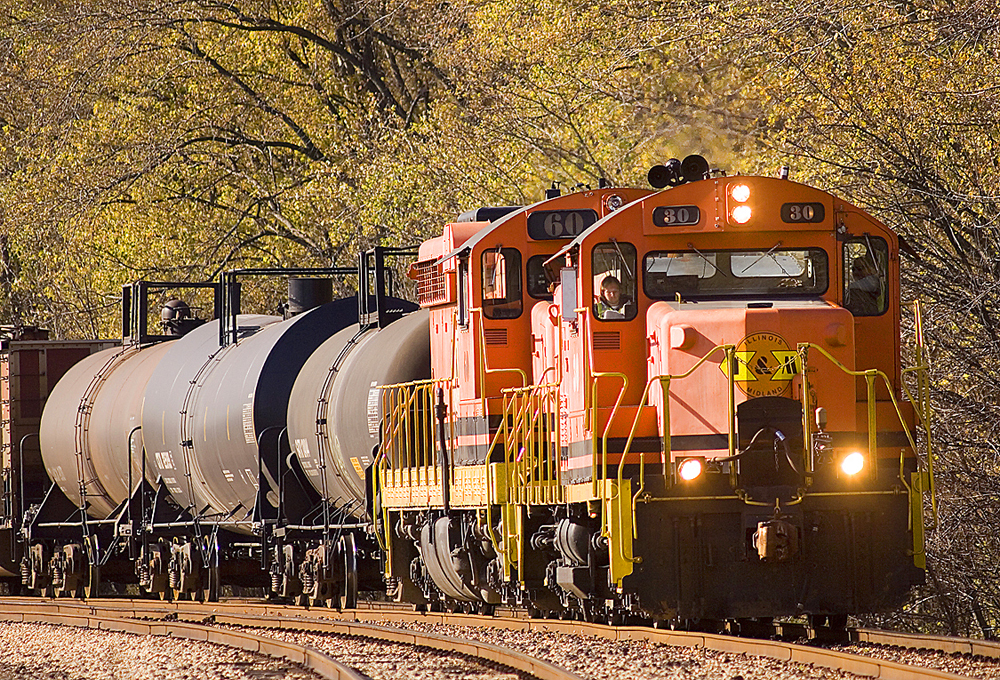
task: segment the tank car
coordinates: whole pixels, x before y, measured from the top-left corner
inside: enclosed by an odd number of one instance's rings
[[[43,406],[52,388],[70,367],[94,353],[112,347],[117,342],[105,340],[74,341],[50,340],[48,331],[34,327],[4,327],[0,341],[0,476],[4,482],[0,504],[0,578],[6,584],[8,593],[17,594],[21,589],[22,543],[18,540],[25,514],[30,517],[41,503],[49,483],[39,452],[38,428]]]
[[[71,369],[53,392],[40,423],[42,456],[53,485],[40,509],[26,524],[25,584],[37,591],[94,595],[103,577],[137,584],[144,592],[162,597],[217,598],[220,583],[269,587],[270,556],[278,558],[276,590],[327,601],[335,583],[341,596],[356,597],[360,570],[363,584],[378,580],[377,556],[354,501],[312,484],[289,444],[289,414],[309,409],[316,430],[317,404],[290,399],[301,369],[326,340],[337,339],[320,358],[362,347],[376,348],[377,361],[366,355],[374,376],[412,380],[426,375],[426,349],[412,371],[404,360],[392,362],[395,350],[378,332],[417,306],[386,294],[385,249],[376,250],[377,268],[362,267],[359,280],[375,279],[376,289],[330,302],[330,280],[292,279],[287,317],[239,314],[240,277],[269,275],[358,276],[360,270],[240,270],[226,274],[221,284],[204,284],[215,292],[215,321],[196,322],[182,302],[171,302],[163,308],[165,335],[151,336],[145,330],[146,309],[126,307],[126,326],[130,333],[123,345],[85,359]],[[280,567],[286,563],[286,547],[297,554],[323,552],[327,563],[321,590],[302,589],[302,578],[282,585]],[[331,419],[335,452],[356,460],[359,442],[371,453],[371,435],[352,431],[339,410]],[[161,289],[174,284],[142,284],[125,302],[145,300],[150,287]],[[318,395],[323,404],[331,395],[329,388]],[[307,400],[316,396],[306,388]]]
[[[431,313],[431,381],[382,386],[382,441],[377,460],[376,532],[386,548],[389,592],[398,599],[442,606],[486,609],[500,602],[523,604],[540,612],[619,621],[631,615],[675,626],[806,614],[816,625],[842,625],[848,615],[891,609],[924,577],[922,501],[932,486],[931,470],[916,455],[918,435],[930,448],[930,414],[920,339],[915,368],[901,368],[898,238],[889,228],[837,196],[781,178],[726,176],[694,156],[657,167],[649,175],[658,193],[604,189],[554,199],[523,209],[468,235],[458,223],[422,245],[415,269],[421,306]],[[913,399],[903,376],[910,373]]]

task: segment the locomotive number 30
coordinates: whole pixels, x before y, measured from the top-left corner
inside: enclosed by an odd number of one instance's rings
[[[813,223],[822,222],[825,217],[825,209],[822,203],[811,202],[813,203],[786,203],[782,205],[781,212],[782,221],[789,223]]]
[[[663,206],[655,208],[652,216],[654,225],[662,227],[683,226],[690,226],[697,225],[700,220],[700,211],[698,206],[692,205],[686,206]]]

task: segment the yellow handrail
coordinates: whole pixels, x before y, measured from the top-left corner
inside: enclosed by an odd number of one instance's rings
[[[591,374],[591,427],[596,435],[598,406],[597,399],[597,388],[600,377],[616,377],[622,379],[622,386],[619,391],[618,395],[602,434],[601,457],[601,479],[607,480],[607,441],[611,425],[624,397],[628,384],[628,378],[626,374],[619,372],[600,372]],[[593,468],[596,472],[593,476],[594,495],[597,496],[599,483],[598,483],[596,458],[597,458],[596,436],[595,435],[594,460]]]
[[[710,358],[717,351],[721,349],[729,356],[735,345],[718,345],[712,349],[689,369],[683,373],[676,375],[661,375],[650,378],[647,382],[629,433],[618,468],[617,477],[618,487],[621,488],[624,478],[624,467],[642,412],[642,405],[646,402],[652,383],[659,381],[663,390],[663,425],[664,467],[669,459],[670,446],[669,409],[669,384],[671,380],[685,378],[689,376]],[[645,452],[640,452],[640,485],[637,491],[633,494],[631,506],[633,538],[637,538],[637,524],[635,514],[635,505],[645,486]],[[633,563],[642,559],[622,554],[622,559]],[[620,514],[618,531],[623,531],[623,519]],[[730,369],[727,373],[732,384],[734,372]],[[732,418],[730,418],[730,431],[732,428]],[[732,436],[730,436],[730,445],[732,446]]]
[[[933,411],[930,401],[930,388],[929,365],[926,355],[926,349],[923,331],[922,306],[919,300],[913,302],[916,366],[901,371],[903,375],[913,372],[917,375],[918,398],[917,403],[924,432],[927,451],[928,485],[931,499],[932,521],[931,528],[936,527],[938,522],[934,470],[934,456],[932,430],[932,423]],[[911,402],[914,401],[904,381],[903,388]]]
[[[877,453],[877,433],[875,419],[875,392],[874,383],[877,378],[881,378],[886,387],[892,404],[912,450],[916,453],[917,447],[910,429],[907,425],[901,409],[895,395],[891,382],[885,373],[877,369],[868,369],[861,371],[855,371],[847,368],[822,347],[813,343],[798,343],[799,354],[802,360],[803,391],[806,392],[806,372],[808,349],[816,349],[845,374],[857,377],[865,377],[868,387],[867,391],[869,423],[869,450],[874,463]],[[912,489],[905,479],[905,456],[901,452],[900,459],[899,477],[908,492],[912,493]],[[934,505],[934,500],[932,495],[932,508]]]
[[[524,388],[508,388],[501,390],[504,400],[503,428],[506,452],[505,459],[510,492],[509,500],[516,503],[556,502],[546,498],[556,495],[550,487],[561,485],[561,472],[558,465],[558,450],[560,438],[558,384],[548,383]],[[533,484],[522,483],[528,479],[529,470],[536,470],[544,479],[539,479]]]
[[[483,312],[481,307],[470,308],[471,313],[479,316],[479,342],[480,354],[482,358],[480,375],[481,383],[482,404],[484,417],[488,416],[486,389],[485,382],[485,375],[489,374],[509,372],[518,374],[520,378],[522,388],[528,386],[528,380],[526,372],[520,368],[500,368],[490,369],[488,365],[485,338],[485,330],[483,322]]]

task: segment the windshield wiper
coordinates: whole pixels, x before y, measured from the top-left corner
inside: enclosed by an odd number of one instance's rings
[[[790,277],[794,278],[794,276],[786,270],[772,253],[783,244],[780,240],[777,243],[759,257],[744,268],[739,274],[743,274],[749,270],[759,262],[769,256],[786,277]]]
[[[730,277],[730,275],[719,268],[705,255],[698,250],[691,242],[686,245],[698,255],[717,272],[725,277]]]

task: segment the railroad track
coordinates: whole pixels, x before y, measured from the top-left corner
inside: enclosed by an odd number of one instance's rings
[[[208,604],[192,602],[161,602],[145,600],[44,600],[0,597],[0,620],[51,623],[178,637],[217,643],[294,661],[324,677],[354,680],[363,676],[316,648],[268,636],[268,631],[302,631],[353,636],[456,653],[488,663],[498,664],[541,680],[582,680],[578,674],[520,652],[481,642],[398,627],[404,625],[483,627],[484,617],[464,614],[420,613],[391,606],[364,608],[340,612],[332,609],[294,607],[242,600]],[[636,641],[768,658],[787,663],[802,663],[886,680],[954,680],[976,676],[960,675],[800,643],[638,627],[614,627],[592,623],[525,618],[508,611],[505,616],[488,618],[489,626],[506,630],[586,636],[615,642]],[[1000,659],[1000,642],[914,635],[853,628],[849,632],[851,641],[913,649],[927,649]],[[795,635],[795,627],[781,623],[785,635]]]

